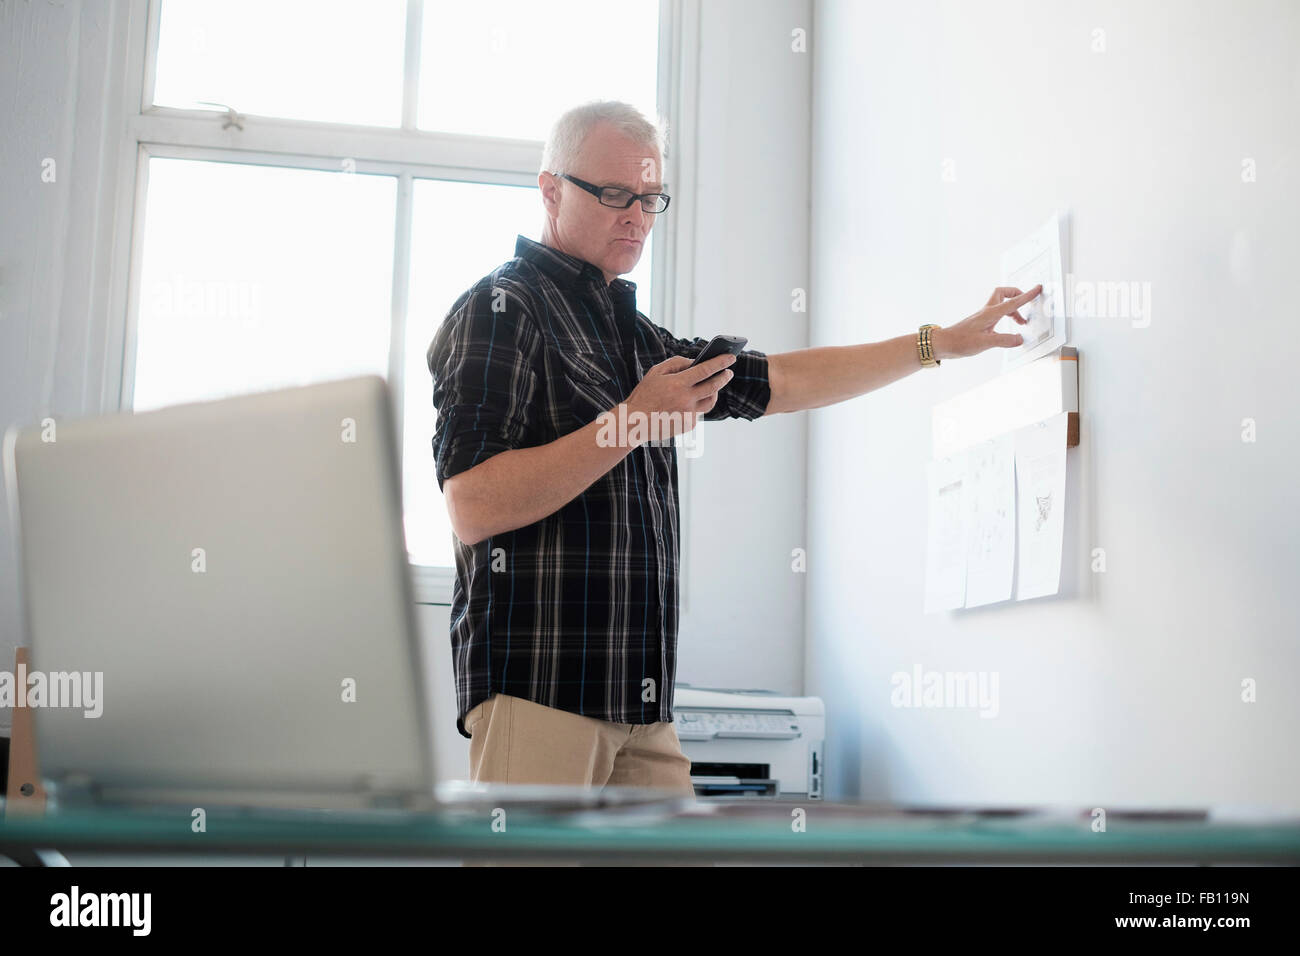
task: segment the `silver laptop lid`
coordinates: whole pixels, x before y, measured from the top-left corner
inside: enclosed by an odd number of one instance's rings
[[[80,673],[87,689],[102,672],[100,717],[86,717],[87,707],[37,707],[33,712],[43,777],[110,788],[271,792],[432,792],[434,781],[427,706],[401,513],[401,491],[390,392],[383,378],[365,377],[143,412],[57,422],[53,435],[39,425],[8,429],[4,444],[4,467],[17,539],[19,578],[31,672],[48,675]]]

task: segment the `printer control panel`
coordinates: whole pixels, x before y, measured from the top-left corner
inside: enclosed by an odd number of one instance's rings
[[[765,739],[793,739],[802,735],[795,715],[788,713],[766,713],[750,711],[736,712],[713,710],[687,710],[677,709],[675,713],[675,724],[679,740],[706,740],[718,738]]]

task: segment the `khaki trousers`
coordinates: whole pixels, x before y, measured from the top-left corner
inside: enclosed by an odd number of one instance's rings
[[[521,698],[497,693],[473,708],[465,717],[465,729],[471,734],[470,775],[472,782],[524,784],[559,784],[596,787],[615,786],[657,787],[691,795],[690,760],[683,754],[673,722],[645,724],[618,723],[571,713]]]

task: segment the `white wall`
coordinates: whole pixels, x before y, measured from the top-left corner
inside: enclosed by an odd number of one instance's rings
[[[701,5],[696,254],[694,267],[696,307],[691,334],[739,333],[747,337],[752,347],[771,354],[807,346],[807,313],[792,312],[792,289],[808,287],[808,192],[811,55],[791,52],[791,30],[811,28],[811,3],[801,0],[706,0]],[[678,679],[698,685],[774,689],[791,695],[803,692],[804,575],[791,572],[791,550],[804,545],[807,411],[748,422],[740,420],[701,424],[703,454],[696,460],[678,456],[689,499],[682,515],[684,599],[680,625]]]
[[[809,466],[808,692],[824,695],[829,710],[829,794],[920,802],[1059,803],[1088,806],[1272,803],[1300,807],[1300,647],[1294,581],[1300,572],[1294,360],[1300,342],[1293,282],[1300,246],[1294,223],[1300,160],[1300,6],[1290,2],[868,3],[827,0],[816,7],[813,113],[812,345],[872,341],[933,321],[947,326],[977,309],[997,282],[1000,252],[1059,208],[1073,212],[1071,269],[1079,280],[1150,282],[1152,308],[1149,328],[1122,318],[1079,318],[1071,336],[1081,355],[1082,444],[1069,452],[1066,552],[1060,597],[931,616],[921,614],[926,528],[924,477],[931,405],[998,373],[995,352],[920,372],[885,390],[811,415]],[[889,676],[918,664],[928,670],[995,671],[1000,674],[1000,716],[985,720],[970,711],[891,708]],[[1240,702],[1241,679],[1258,680],[1258,703]],[[1242,443],[1242,419],[1257,419],[1258,442]],[[1093,548],[1105,548],[1107,572],[1089,570]],[[1256,160],[1257,182],[1242,182],[1243,158]],[[943,160],[953,159],[954,182],[942,180]],[[1097,28],[1105,31],[1105,52],[1092,50]]]
[[[5,131],[0,148],[0,426],[116,410],[117,396],[101,396],[104,368],[122,361],[121,346],[104,340],[111,283],[125,281],[127,263],[110,261],[122,84],[120,51],[127,33],[144,27],[128,20],[126,2],[7,3],[0,7],[0,111]],[[806,345],[806,317],[790,312],[790,289],[807,286],[807,193],[810,56],[789,52],[789,30],[811,24],[809,1],[750,3],[708,0],[700,12],[698,199],[693,327],[677,326],[682,334],[742,333],[763,351],[775,352]],[[766,687],[796,693],[802,688],[803,577],[789,572],[790,550],[803,544],[805,413],[755,422],[708,423],[702,458],[682,459],[681,476],[690,499],[681,519],[685,549],[679,678],[697,683]],[[10,668],[19,631],[7,505],[0,517],[0,669]],[[436,685],[451,695],[447,606],[425,605],[419,611],[424,639],[433,646]],[[434,731],[448,772],[463,773],[468,744],[454,728],[454,700],[443,699]],[[41,160],[49,155],[57,161],[56,183],[40,183]],[[10,712],[0,710],[0,735],[8,732]]]

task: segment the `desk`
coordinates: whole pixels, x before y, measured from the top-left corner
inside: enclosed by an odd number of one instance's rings
[[[554,815],[508,810],[505,832],[494,832],[491,810],[455,808],[437,811],[211,810],[204,833],[192,833],[189,809],[58,810],[43,818],[7,819],[0,823],[0,853],[46,849],[118,853],[220,854],[516,861],[528,860],[653,863],[700,862],[881,864],[886,863],[1251,863],[1300,864],[1300,819],[1244,823],[1197,819],[1148,819],[1109,814],[1106,832],[1094,832],[1086,814],[1058,812],[911,811],[854,804],[746,800],[721,802],[701,801],[697,808],[600,810]],[[806,811],[806,831],[794,832],[792,812]]]

